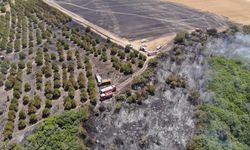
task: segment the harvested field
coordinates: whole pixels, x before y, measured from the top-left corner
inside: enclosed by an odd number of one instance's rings
[[[204,1],[192,0],[161,0],[164,1],[167,3],[172,2],[180,4],[182,4],[191,8],[200,9],[198,10],[206,11],[227,17],[232,21],[243,24],[250,24],[250,1],[248,0],[220,0],[218,3],[218,0],[208,0]]]
[[[156,0],[144,0],[143,2],[140,0],[125,0],[121,1],[111,0],[105,0],[107,1],[99,0],[92,1],[84,0],[55,0],[56,3],[65,8],[76,14],[97,25],[109,31],[114,33],[119,36],[126,38],[132,41],[147,38],[151,41],[156,39],[158,37],[166,36],[172,33],[178,32],[182,30],[190,30],[198,27],[201,28],[205,28],[220,27],[225,26],[227,22],[225,18],[207,13],[199,12],[199,11],[190,9],[186,7],[171,3],[167,3]]]

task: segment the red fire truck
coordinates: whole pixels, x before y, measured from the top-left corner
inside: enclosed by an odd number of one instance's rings
[[[103,101],[112,97],[113,95],[112,91],[108,92],[106,92],[101,94],[100,96],[100,100]]]
[[[102,93],[112,92],[116,91],[116,87],[114,85],[110,85],[110,86],[104,88],[99,91]]]

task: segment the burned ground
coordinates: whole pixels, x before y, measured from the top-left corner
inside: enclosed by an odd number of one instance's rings
[[[193,135],[195,127],[194,113],[196,105],[202,100],[207,100],[210,98],[205,87],[207,77],[206,74],[208,67],[206,56],[204,52],[205,45],[200,43],[201,39],[205,39],[208,37],[203,33],[195,32],[191,35],[187,35],[187,39],[182,43],[174,45],[169,52],[163,55],[158,61],[158,66],[156,69],[156,75],[151,79],[155,84],[156,88],[154,96],[146,96],[146,100],[139,103],[137,101],[140,97],[137,92],[144,89],[140,89],[133,93],[138,104],[129,104],[125,103],[121,109],[117,111],[117,102],[106,102],[102,104],[106,109],[106,111],[96,118],[93,126],[89,130],[92,137],[96,144],[94,147],[97,149],[106,149],[110,148],[121,149],[134,149],[138,150],[145,149],[149,149],[160,150],[165,149],[182,150],[186,149],[187,144]],[[126,102],[131,103],[129,94],[124,94]],[[178,85],[179,76],[183,80],[183,84]],[[168,78],[170,75],[175,77]]]
[[[83,0],[55,0],[56,3],[91,22],[97,25],[122,37],[124,37],[130,40],[142,39],[143,38],[157,37],[169,34],[170,33],[197,28],[208,28],[221,27],[226,25],[226,19],[222,17],[207,13],[200,12],[196,10],[190,9],[186,7],[167,2],[161,2],[157,0],[125,0],[121,1],[113,0],[97,0],[93,1]]]

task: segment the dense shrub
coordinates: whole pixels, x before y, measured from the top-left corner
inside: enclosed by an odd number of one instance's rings
[[[59,89],[55,89],[53,92],[53,99],[56,99],[60,98],[61,94],[61,91]]]
[[[31,114],[29,119],[29,123],[32,124],[36,123],[37,122],[37,118],[36,114]]]
[[[19,120],[18,125],[18,129],[21,130],[25,128],[26,126],[26,121],[24,120]]]
[[[38,127],[34,134],[28,136],[24,142],[24,147],[27,149],[39,149],[39,147],[43,147],[45,149],[85,149],[87,148],[83,145],[83,141],[86,136],[87,136],[86,131],[85,131],[81,128],[81,124],[87,119],[89,115],[88,109],[86,106],[79,111],[69,111],[63,114],[54,116],[47,119],[41,124]],[[81,138],[83,139],[78,139]]]
[[[197,121],[196,128],[197,131],[191,143],[189,144],[188,149],[192,150],[195,149],[250,149],[250,121],[249,110],[246,106],[249,101],[248,96],[249,98],[250,76],[250,72],[243,63],[239,63],[239,61],[232,60],[221,57],[215,57],[210,61],[212,62],[211,66],[214,73],[212,79],[209,84],[209,88],[214,94],[213,100],[206,103],[203,103],[198,106],[198,110],[196,113]],[[198,91],[194,90],[191,94],[191,101],[193,101],[199,97]]]
[[[72,109],[76,107],[76,103],[74,99],[72,99],[68,96],[64,98],[64,104],[65,110],[69,110]]]
[[[44,108],[44,110],[42,112],[42,116],[43,118],[47,118],[50,114],[50,109],[46,108]]]
[[[29,97],[28,96],[24,96],[23,99],[23,105],[27,105],[29,102]]]
[[[176,43],[183,44],[184,40],[185,42],[185,37],[186,37],[188,33],[186,32],[181,32],[177,34],[174,40],[175,42]]]
[[[31,89],[31,85],[29,83],[25,83],[24,88],[25,92],[29,92]]]
[[[24,119],[26,118],[26,114],[24,109],[22,109],[21,111],[20,109],[19,116],[19,120]]]
[[[47,99],[45,103],[45,108],[51,108],[52,106],[52,100]]]

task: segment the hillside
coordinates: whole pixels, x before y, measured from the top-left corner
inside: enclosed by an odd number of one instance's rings
[[[250,25],[231,24],[223,17],[208,13],[201,12],[181,5],[170,3],[165,3],[160,0],[156,2],[148,0],[143,2],[136,0],[132,2],[109,0],[84,1],[76,0],[72,1],[60,0],[51,1],[31,0],[15,0],[1,1],[8,9],[0,15],[0,149],[7,150],[19,149],[30,150],[44,149],[87,150],[93,149],[98,150],[163,150],[246,150],[250,148]],[[150,38],[162,35],[167,31],[176,34],[175,38],[169,42],[164,40],[164,44],[152,52],[144,49],[138,49],[123,39],[117,41],[103,32],[97,31],[94,23],[110,30],[124,33],[129,38],[147,38],[150,33]],[[150,24],[145,23],[145,26],[137,26],[140,22],[158,20],[151,26],[159,25],[159,32],[153,31],[133,33],[136,28],[149,29]],[[66,7],[76,13],[82,12],[77,17],[66,11]],[[85,24],[85,15],[94,20],[89,24]],[[145,45],[153,41],[139,39],[139,43]],[[118,16],[123,16],[123,22],[119,22]],[[172,21],[167,21],[166,16],[173,17]],[[117,25],[122,28],[126,27],[124,31],[118,30]],[[222,28],[230,24],[228,28],[221,32]],[[75,7],[79,7],[87,11],[80,11]],[[124,6],[123,10],[115,10]],[[131,21],[136,24],[130,26]],[[171,30],[168,25],[174,26]]]

